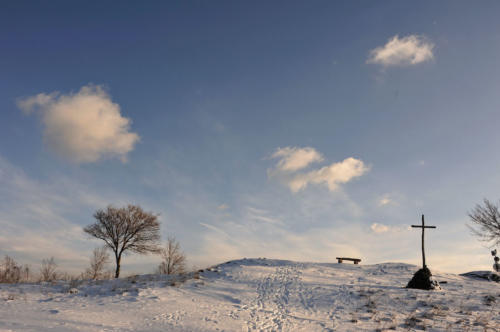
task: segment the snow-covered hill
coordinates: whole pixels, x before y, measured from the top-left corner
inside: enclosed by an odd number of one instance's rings
[[[0,285],[0,331],[374,331],[379,330],[500,331],[500,284],[451,274],[435,273],[436,279],[442,283],[442,291],[409,290],[404,287],[418,267],[412,265],[391,263],[370,265],[303,263],[279,260],[259,259],[246,259],[225,263],[180,282],[166,276],[148,275],[109,281],[85,282],[78,284],[60,283],[54,284]]]

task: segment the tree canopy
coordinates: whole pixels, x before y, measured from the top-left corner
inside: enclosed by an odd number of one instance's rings
[[[122,254],[128,251],[141,254],[154,253],[159,253],[160,229],[160,225],[157,214],[146,212],[139,206],[135,205],[127,205],[126,207],[116,208],[110,205],[105,209],[98,210],[94,213],[95,223],[91,224],[84,228],[84,232],[96,238],[103,240],[108,247],[114,252],[116,264],[115,277],[118,278],[120,273],[120,266]]]

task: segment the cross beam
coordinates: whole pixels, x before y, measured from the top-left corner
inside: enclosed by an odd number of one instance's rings
[[[436,226],[426,226],[424,220],[424,215],[422,215],[422,224],[420,225],[411,225],[412,228],[421,228],[422,230],[422,252],[423,268],[426,268],[425,256],[424,245],[424,232],[425,228],[436,228]]]

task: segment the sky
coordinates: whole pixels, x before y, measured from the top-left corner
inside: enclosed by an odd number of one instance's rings
[[[426,223],[438,227],[426,232],[426,260],[431,269],[448,272],[491,269],[492,260],[487,243],[479,242],[468,229],[468,212],[485,198],[496,201],[500,198],[500,154],[496,153],[500,139],[500,36],[499,3],[495,1],[379,1],[227,1],[131,2],[3,1],[0,8],[0,255],[9,255],[23,263],[39,266],[42,259],[53,256],[63,271],[81,271],[87,265],[91,251],[102,243],[85,235],[82,229],[94,221],[92,213],[109,205],[135,204],[160,215],[162,239],[173,236],[179,241],[192,267],[202,267],[235,258],[262,257],[333,263],[336,256],[359,257],[364,265],[392,261],[421,264],[420,231],[409,227],[425,215]],[[124,272],[152,272],[161,259],[156,256],[129,255],[122,260]]]

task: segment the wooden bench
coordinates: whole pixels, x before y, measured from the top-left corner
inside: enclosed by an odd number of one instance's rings
[[[338,260],[338,263],[342,263],[344,260],[348,261],[352,261],[355,263],[353,264],[358,264],[361,260],[362,259],[354,258],[338,257],[335,258]]]

